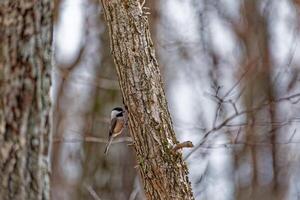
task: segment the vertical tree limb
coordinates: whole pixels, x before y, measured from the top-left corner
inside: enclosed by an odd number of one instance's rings
[[[162,83],[159,67],[157,62],[152,41],[150,35],[147,17],[143,15],[143,11],[139,0],[102,0],[105,16],[109,27],[112,52],[118,75],[121,89],[125,105],[128,111],[129,121],[129,128],[133,139],[138,161],[140,171],[144,184],[145,192],[147,199],[153,199],[157,200],[162,199],[185,199],[187,200],[194,199],[188,177],[188,170],[180,152],[171,153],[173,146],[179,142],[176,139],[167,105]]]

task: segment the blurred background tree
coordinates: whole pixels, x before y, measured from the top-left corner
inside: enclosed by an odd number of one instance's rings
[[[0,170],[0,199],[6,200],[13,199],[25,199],[48,200],[50,191],[49,172],[50,174],[50,146],[51,142],[50,127],[50,98],[49,94],[51,85],[52,51],[53,25],[52,21],[53,11],[53,3],[49,0],[43,0],[38,2],[10,1],[1,1],[0,4]]]
[[[146,1],[144,12],[149,12],[152,34],[162,70],[170,109],[178,138],[182,141],[191,140],[196,146],[191,150],[185,150],[184,155],[190,169],[190,178],[196,199],[214,199],[218,200],[237,199],[299,199],[299,131],[299,103],[300,99],[299,82],[299,28],[300,24],[299,1],[294,0],[250,0],[229,1],[225,0],[172,0],[156,1]],[[52,199],[144,199],[139,177],[135,168],[136,163],[132,148],[127,146],[127,135],[112,146],[108,157],[104,157],[103,153],[108,131],[108,118],[111,108],[122,104],[118,83],[110,52],[108,35],[103,19],[103,13],[98,1],[70,0],[56,0],[55,23],[56,66],[53,72],[53,84],[52,97],[54,101],[53,153],[52,162],[51,188]]]

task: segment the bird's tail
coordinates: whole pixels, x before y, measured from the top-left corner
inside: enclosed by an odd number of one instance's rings
[[[114,137],[110,136],[107,144],[105,149],[104,154],[107,154],[110,146],[112,142],[113,138]]]

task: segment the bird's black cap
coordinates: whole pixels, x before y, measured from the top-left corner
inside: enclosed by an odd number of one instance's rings
[[[114,108],[113,109],[113,110],[122,112],[123,110],[124,109],[120,107],[116,107]]]

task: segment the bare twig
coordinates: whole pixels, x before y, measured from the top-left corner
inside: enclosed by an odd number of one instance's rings
[[[257,59],[254,59],[248,63],[246,67],[247,71],[246,69],[245,71],[236,82],[225,94],[223,97],[223,99],[227,98],[232,92],[240,83],[246,75],[250,70],[254,64],[256,60]]]
[[[93,87],[105,90],[115,90],[119,91],[120,89],[119,85],[117,80],[115,80],[104,78],[98,78],[96,81],[96,82],[93,80],[89,80],[89,77],[87,77],[80,75],[76,75],[75,79],[72,81],[76,81],[76,82],[85,84],[95,86]]]
[[[213,128],[215,126],[218,120],[218,117],[221,110],[222,104],[222,102],[221,102],[219,103],[218,104],[217,109],[215,113],[215,116],[213,122]]]
[[[281,127],[289,125],[293,123],[299,123],[300,121],[295,118],[295,119],[290,120],[286,121],[281,121],[283,122],[278,121],[277,123],[277,121],[273,122],[269,121],[261,122],[255,122],[255,124],[251,124],[252,126],[256,126],[263,127],[272,125],[275,126],[279,127],[279,126]],[[253,122],[248,123],[250,122],[243,122],[245,123],[229,124],[224,125],[227,127],[238,127],[247,126],[251,123]]]
[[[239,127],[238,131],[235,138],[234,138],[233,142],[234,144],[237,143],[239,135],[240,135],[242,129],[243,128]]]
[[[194,147],[193,143],[190,141],[184,141],[186,142],[179,143],[174,146],[172,150],[174,152],[178,151],[179,149],[186,148],[190,148]]]
[[[95,200],[101,200],[101,199],[95,191],[91,186],[86,184],[85,182],[84,185],[84,186],[93,198]]]
[[[235,103],[231,100],[229,100],[229,102],[233,107],[235,111],[236,115],[238,112],[238,110]]]
[[[292,140],[297,131],[297,129],[294,129],[294,131],[289,140],[289,142],[292,142]]]
[[[231,148],[242,145],[251,146],[265,146],[282,145],[286,145],[299,144],[300,142],[300,141],[289,141],[285,142],[242,142],[232,143],[232,142],[217,144],[205,144],[205,146],[200,147],[203,149],[209,149],[226,148]]]
[[[298,93],[288,96],[280,98],[277,99],[272,102],[278,103],[276,102],[289,101],[294,101],[291,103],[295,103],[294,100],[296,98],[300,98],[300,93]],[[299,100],[299,99],[296,100],[298,104]]]
[[[72,143],[83,142],[100,143],[107,143],[107,139],[103,138],[93,137],[87,137],[83,138],[73,139],[59,138],[55,138],[54,137],[53,142],[57,142]],[[117,138],[111,143],[113,144],[127,142],[132,142],[132,139],[129,137],[120,137],[122,138]]]
[[[205,143],[207,139],[210,134],[216,132],[216,131],[221,129],[226,126],[229,122],[233,120],[239,116],[249,113],[255,112],[260,110],[266,106],[270,105],[270,103],[278,103],[284,101],[290,101],[296,98],[300,98],[300,93],[297,93],[292,95],[284,97],[283,97],[263,103],[265,102],[264,101],[258,106],[254,108],[248,110],[244,110],[240,112],[236,113],[235,113],[224,120],[219,125],[215,126],[211,129],[205,133],[200,143],[183,159],[185,160],[187,159],[195,152]]]

